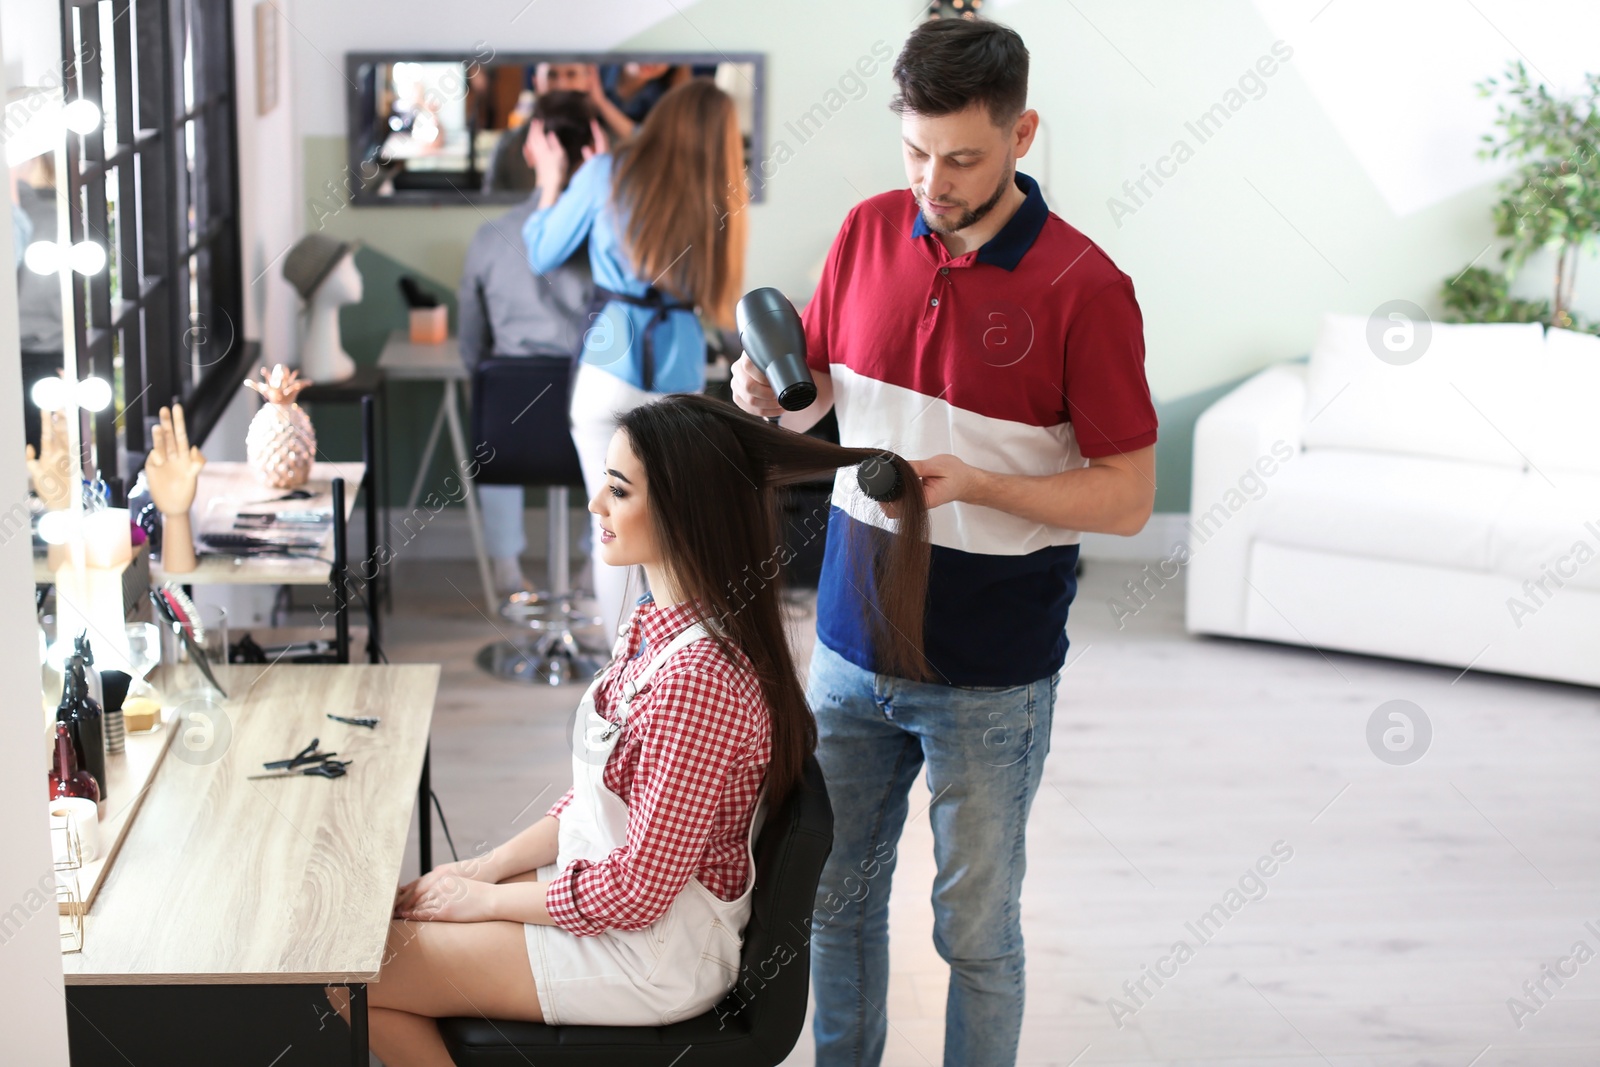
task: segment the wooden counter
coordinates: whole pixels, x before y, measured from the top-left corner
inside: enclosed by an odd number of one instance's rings
[[[215,732],[217,753],[206,750],[201,721],[180,721],[167,728],[177,731],[86,920],[84,951],[61,959],[68,986],[252,985],[368,982],[379,970],[427,741],[440,669],[435,665],[281,665],[219,667],[218,678],[230,694]],[[293,755],[314,738],[353,763],[342,779],[308,776],[248,781],[268,761]],[[375,730],[333,722],[327,713],[381,716]]]

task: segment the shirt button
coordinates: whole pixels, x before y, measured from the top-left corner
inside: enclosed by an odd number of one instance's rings
[[[937,298],[933,298],[931,301],[931,306],[936,307],[938,306],[939,302]]]
[[[947,276],[950,272],[949,267],[942,267],[939,274]]]

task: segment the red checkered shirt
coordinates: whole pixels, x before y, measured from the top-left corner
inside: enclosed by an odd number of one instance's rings
[[[673,653],[634,700],[624,729],[604,768],[602,780],[628,807],[626,843],[598,862],[578,858],[548,883],[545,904],[556,924],[577,935],[596,935],[609,928],[642,929],[661,917],[693,876],[720,899],[733,900],[743,893],[748,874],[747,837],[771,754],[771,733],[767,708],[753,669],[743,654],[735,667],[709,641],[699,641]],[[615,722],[622,682],[640,675],[658,650],[698,618],[692,601],[661,609],[649,598],[637,607],[594,696],[598,715]],[[557,818],[573,798],[571,789],[546,813]]]

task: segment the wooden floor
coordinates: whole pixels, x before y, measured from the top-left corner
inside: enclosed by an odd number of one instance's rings
[[[1600,693],[1587,689],[1280,646],[1190,637],[1183,632],[1181,579],[1119,629],[1107,605],[1135,565],[1091,563],[1068,627],[1073,641],[1060,692],[1046,777],[1032,812],[1024,905],[1029,985],[1020,1063],[1232,1067],[1594,1067],[1600,1058],[1600,860]],[[392,661],[443,664],[433,738],[433,779],[459,849],[498,842],[539,817],[570,783],[565,731],[580,690],[517,687],[477,673],[472,655],[497,633],[473,603],[471,564],[403,564],[388,646]],[[925,818],[907,828],[893,899],[888,1065],[940,1065],[946,973],[931,944],[931,837]],[[1407,767],[1380,762],[1367,743],[1367,721],[1379,704],[1402,698],[1422,708],[1434,727],[1427,755]],[[1278,843],[1293,856],[1233,899],[1241,878]],[[1202,939],[1188,927],[1217,903],[1237,907]],[[1582,944],[1583,963],[1567,961],[1562,985],[1540,973]],[[1182,940],[1193,952],[1181,965],[1159,963]],[[797,628],[802,664],[812,644],[809,618]],[[788,1062],[811,1065],[809,1031]],[[1161,965],[1171,975],[1159,986],[1144,974]],[[1507,999],[1517,997],[1528,1009],[1516,1020]],[[1522,987],[1544,980],[1536,1001]],[[435,857],[449,858],[440,833]]]

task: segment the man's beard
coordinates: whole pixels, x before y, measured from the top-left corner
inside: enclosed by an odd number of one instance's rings
[[[923,209],[923,220],[929,229],[945,234],[958,232],[974,225],[981,220],[995,207],[1005,194],[1009,186],[1014,184],[1014,167],[1008,166],[1006,173],[992,195],[981,205],[965,212],[953,222],[948,221],[948,216],[933,215]]]

